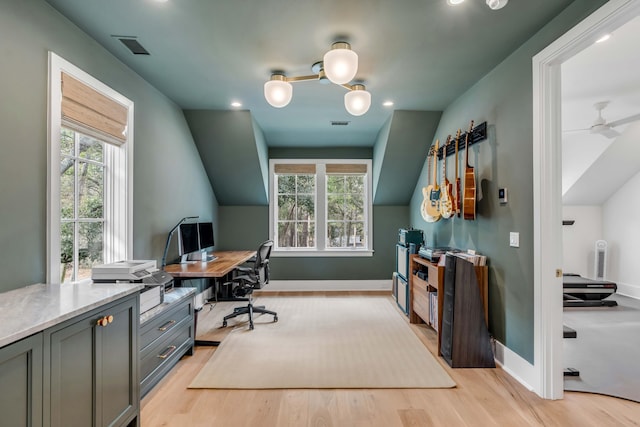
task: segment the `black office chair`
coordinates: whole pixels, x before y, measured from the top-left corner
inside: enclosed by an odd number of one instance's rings
[[[233,290],[234,297],[244,297],[248,296],[248,306],[236,307],[232,313],[224,317],[222,326],[227,327],[227,320],[241,315],[248,314],[249,318],[249,328],[254,330],[253,313],[270,314],[274,316],[273,322],[278,322],[277,312],[266,310],[264,306],[253,306],[252,294],[254,289],[260,289],[266,285],[269,281],[269,260],[273,244],[273,240],[268,240],[261,244],[257,251],[254,264],[252,268],[242,267],[238,267],[235,271],[237,275],[231,280],[231,284],[238,284]]]

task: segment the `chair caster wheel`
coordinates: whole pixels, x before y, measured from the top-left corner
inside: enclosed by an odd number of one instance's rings
[[[276,322],[278,322],[278,317],[276,316],[275,315],[273,321]]]
[[[222,324],[223,327],[227,327],[227,322],[225,319]]]
[[[255,329],[254,328],[254,325],[250,325],[249,328],[251,330]]]

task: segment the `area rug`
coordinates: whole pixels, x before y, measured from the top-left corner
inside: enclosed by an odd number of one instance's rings
[[[273,322],[271,315],[258,316],[255,321],[255,330],[249,330],[246,318],[239,317],[237,323],[229,323],[229,327],[234,327],[192,382],[190,388],[256,389],[307,388],[449,388],[456,385],[415,334],[389,298],[383,296],[301,297],[261,297],[257,302],[278,313],[279,322]]]

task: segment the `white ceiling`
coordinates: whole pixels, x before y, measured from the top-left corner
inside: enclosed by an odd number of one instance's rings
[[[640,113],[640,53],[638,47],[640,36],[640,17],[637,17],[612,33],[608,41],[594,44],[562,65],[562,121],[564,130],[588,129],[597,117],[597,112],[593,105],[597,102],[610,101],[602,115],[609,123]],[[567,205],[601,205],[628,180],[640,171],[640,121],[614,128],[622,134],[612,140],[600,134],[592,134],[588,131],[563,132],[563,181],[562,185],[563,203]]]

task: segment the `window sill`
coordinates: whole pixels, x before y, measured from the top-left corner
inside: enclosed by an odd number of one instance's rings
[[[322,250],[324,251],[316,250],[298,250],[274,249],[271,255],[273,257],[372,257],[375,251],[371,250],[353,250],[349,249],[343,250]]]

